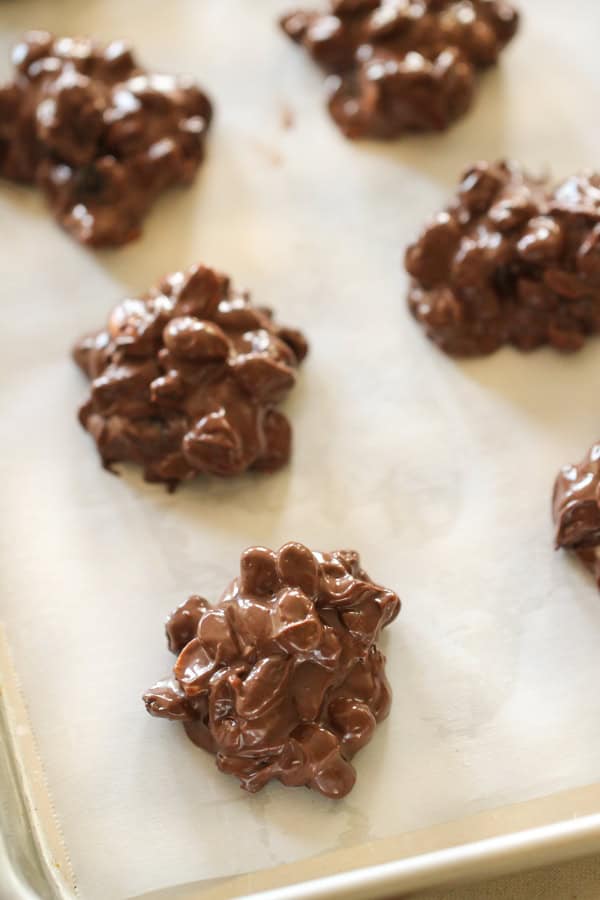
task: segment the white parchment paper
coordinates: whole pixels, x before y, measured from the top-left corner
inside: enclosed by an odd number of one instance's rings
[[[0,3],[2,76],[8,74],[7,47],[28,26],[131,38],[149,66],[194,74],[213,96],[218,110],[206,165],[192,190],[172,193],[155,207],[141,240],[120,251],[92,254],[59,232],[35,192],[4,183],[0,186],[1,418],[1,615],[5,622],[83,898],[116,900],[169,885],[261,868],[458,817],[466,813],[595,781],[599,770],[600,599],[590,578],[561,554],[553,554],[549,504],[553,478],[560,464],[579,457],[600,434],[600,344],[596,339],[572,359],[544,351],[526,357],[509,350],[479,361],[458,364],[429,345],[406,311],[402,252],[425,218],[445,201],[462,167],[476,158],[509,154],[538,169],[549,165],[558,177],[597,163],[600,144],[598,35],[600,15],[596,0],[523,0],[525,26],[498,69],[484,76],[473,112],[447,135],[408,139],[391,146],[345,142],[325,114],[320,73],[279,34],[273,22],[284,0],[58,0]],[[358,758],[357,788],[341,804],[276,785],[251,798],[187,740],[181,728],[146,716],[139,695],[171,665],[161,630],[166,613],[193,591],[215,599],[237,568],[241,548],[257,542],[276,547],[292,538],[316,548],[356,547],[371,575],[401,593],[405,608],[385,640],[395,700],[390,718]],[[187,485],[171,496],[130,470],[118,479],[101,470],[92,441],[76,423],[75,411],[87,388],[68,355],[77,334],[100,325],[114,302],[153,283],[160,275],[199,260],[223,269],[286,322],[305,329],[313,347],[287,408],[295,428],[295,455],[289,469],[274,476]],[[282,127],[290,110],[295,125]]]

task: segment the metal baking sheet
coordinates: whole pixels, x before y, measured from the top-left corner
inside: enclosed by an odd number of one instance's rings
[[[190,72],[211,92],[218,109],[207,162],[192,190],[172,193],[157,204],[140,241],[116,252],[90,253],[59,232],[35,192],[4,183],[0,190],[3,434],[0,451],[3,492],[0,557],[4,588],[0,607],[78,887],[85,900],[117,900],[190,883],[217,890],[215,880],[249,875],[249,891],[280,867],[300,862],[306,878],[321,861],[381,861],[370,848],[386,841],[397,859],[396,887],[415,859],[406,834],[431,835],[441,824],[590,785],[597,780],[600,728],[592,686],[599,680],[600,603],[589,576],[553,549],[548,497],[556,469],[597,439],[598,341],[570,359],[545,351],[524,357],[508,349],[488,359],[462,364],[444,357],[426,342],[406,311],[402,251],[426,217],[445,201],[464,165],[479,157],[514,156],[536,170],[549,167],[559,177],[597,162],[600,69],[595,40],[600,14],[593,0],[582,0],[567,14],[562,0],[524,1],[524,27],[498,69],[485,75],[472,113],[448,133],[385,144],[346,142],[328,119],[322,101],[322,77],[278,32],[273,21],[287,4],[278,0],[175,0],[167,8],[156,0],[24,1],[0,5],[0,74],[8,74],[8,47],[26,27],[132,38],[143,61],[165,71]],[[395,697],[391,716],[357,759],[358,786],[342,804],[275,785],[250,798],[187,741],[181,729],[146,717],[139,696],[171,663],[163,642],[162,621],[171,608],[195,590],[215,599],[236,569],[241,549],[253,542],[276,546],[291,538],[321,549],[354,545],[373,576],[401,593],[405,609],[384,640]],[[226,271],[283,321],[305,329],[313,347],[287,408],[295,428],[295,454],[289,469],[274,476],[190,484],[170,496],[129,469],[116,479],[101,470],[93,446],[74,416],[87,387],[68,356],[77,335],[102,323],[112,303],[153,283],[162,274],[200,260]],[[564,829],[560,803],[552,825]],[[578,832],[568,852],[585,845]]]

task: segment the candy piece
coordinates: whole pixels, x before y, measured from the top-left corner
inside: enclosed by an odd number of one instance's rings
[[[556,548],[563,548],[574,552],[591,571],[600,587],[600,442],[593,445],[581,463],[566,465],[560,472],[555,482],[553,497],[553,516],[556,527]]]
[[[253,793],[274,778],[291,787],[304,785],[336,800],[348,794],[357,775],[350,760],[372,737],[376,724],[388,715],[391,695],[384,669],[385,659],[375,644],[383,628],[397,616],[401,604],[395,593],[374,584],[360,567],[358,555],[352,551],[312,552],[300,543],[287,543],[276,553],[261,547],[247,549],[242,555],[240,572],[214,608],[195,595],[173,613],[167,624],[169,648],[178,655],[172,676],[159,682],[143,696],[150,714],[182,721],[192,741],[216,755],[218,768],[237,777],[242,787]]]
[[[331,0],[324,13],[296,11],[282,17],[282,28],[293,41],[304,46],[316,62],[329,73],[329,111],[346,137],[396,138],[407,131],[444,130],[470,107],[474,93],[476,71],[495,63],[501,51],[514,35],[518,26],[518,13],[506,0],[341,0]]]
[[[157,194],[173,184],[190,184],[204,156],[204,145],[212,114],[211,101],[190,79],[150,73],[138,64],[126,44],[116,41],[105,47],[86,39],[57,38],[46,32],[28,32],[13,50],[14,82],[0,88],[0,176],[37,185],[42,189],[57,220],[81,243],[98,246],[121,244],[139,235],[142,221]]]
[[[80,422],[94,437],[105,468],[129,460],[143,466],[145,480],[164,483],[173,489],[179,481],[204,473],[230,477],[252,469],[271,472],[287,463],[291,450],[291,430],[286,417],[275,407],[295,384],[297,367],[308,348],[300,332],[280,328],[266,312],[253,306],[247,296],[231,289],[228,278],[199,265],[172,275],[144,297],[124,300],[110,314],[107,329],[80,340],[73,351],[76,361],[92,381],[90,396],[80,409]]]
[[[461,357],[492,353],[505,343],[527,352],[547,343],[566,353],[580,349],[587,336],[600,331],[600,270],[598,246],[600,231],[600,175],[590,174],[574,176],[552,191],[546,179],[536,179],[523,172],[515,162],[477,163],[464,174],[454,199],[443,212],[439,213],[406,252],[405,265],[412,278],[408,296],[411,312],[424,328],[428,337],[447,353]]]

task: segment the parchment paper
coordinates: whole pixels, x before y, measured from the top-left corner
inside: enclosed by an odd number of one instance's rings
[[[600,18],[596,0],[527,0],[524,27],[499,69],[485,76],[472,114],[446,135],[408,139],[391,146],[347,143],[329,120],[322,104],[322,76],[278,33],[273,20],[287,3],[268,0],[91,0],[21,1],[0,6],[2,75],[8,74],[7,47],[27,26],[132,38],[147,64],[195,75],[214,97],[218,112],[206,166],[192,190],[172,193],[156,206],[141,240],[120,251],[93,254],[78,247],[55,226],[35,192],[2,183],[0,190],[2,341],[1,433],[1,607],[82,896],[89,900],[113,900],[173,884],[258,869],[597,780],[599,763],[600,599],[590,578],[551,546],[550,493],[555,472],[600,436],[598,340],[572,359],[544,351],[526,357],[509,350],[471,364],[448,360],[428,344],[407,313],[401,254],[426,217],[444,203],[462,167],[476,158],[510,154],[536,169],[551,166],[557,177],[597,163],[600,135],[597,40]],[[162,634],[163,618],[192,591],[215,599],[237,568],[241,548],[257,542],[276,547],[292,538],[316,548],[356,547],[371,575],[401,593],[405,608],[385,640],[395,700],[391,716],[357,759],[358,783],[348,799],[336,805],[306,791],[273,786],[251,798],[187,740],[181,728],[146,716],[139,695],[171,665]],[[288,407],[296,431],[293,463],[280,475],[188,484],[172,496],[128,470],[119,479],[101,471],[92,441],[76,423],[75,411],[87,388],[68,355],[78,333],[99,326],[114,302],[153,283],[161,274],[201,259],[224,270],[287,323],[306,329],[313,347]]]

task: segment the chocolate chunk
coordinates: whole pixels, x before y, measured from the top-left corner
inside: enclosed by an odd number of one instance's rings
[[[443,130],[467,111],[472,101],[477,70],[495,64],[501,51],[514,35],[518,26],[518,13],[506,0],[342,0],[329,0],[329,7],[324,13],[296,11],[283,17],[280,24],[290,38],[305,48],[319,65],[333,76],[330,80],[329,111],[346,137],[394,138],[409,131]]]
[[[462,357],[492,353],[504,344],[511,344],[525,352],[547,344],[567,353],[580,349],[586,337],[600,331],[600,175],[590,174],[574,176],[553,190],[546,179],[536,179],[523,172],[515,162],[478,163],[465,172],[453,201],[427,225],[416,242],[406,252],[405,263],[412,280],[409,292],[409,307],[428,335],[444,352]]]
[[[553,516],[556,527],[556,547],[574,551],[594,575],[600,588],[600,442],[593,445],[581,463],[568,465],[561,470],[555,482],[553,496]]]
[[[195,637],[200,619],[209,606],[206,600],[196,595],[192,595],[175,610],[167,622],[166,629],[167,642],[170,651],[177,654],[182,650],[187,643]]]
[[[142,220],[157,194],[171,185],[191,183],[204,154],[204,142],[213,112],[209,99],[190,79],[151,73],[138,64],[128,46],[118,40],[104,47],[84,38],[57,38],[46,32],[28,32],[13,51],[14,81],[0,89],[0,176],[37,185],[43,191],[57,220],[81,243],[98,246],[121,244],[139,235]]]
[[[185,272],[173,273],[142,298],[126,299],[111,312],[107,328],[80,340],[73,351],[75,360],[92,381],[91,393],[80,410],[80,422],[94,437],[104,465],[109,469],[116,462],[131,461],[143,466],[145,479],[175,487],[179,481],[204,473],[231,477],[250,469],[273,471],[288,462],[291,446],[291,428],[285,416],[275,408],[295,383],[295,370],[307,351],[306,341],[298,331],[279,327],[268,313],[252,305],[246,294],[234,291],[226,277],[198,264]]]
[[[242,556],[239,575],[225,591],[219,603],[212,608],[195,596],[173,613],[167,625],[170,648],[179,654],[171,677],[161,681],[143,696],[150,714],[182,721],[191,740],[215,755],[218,768],[237,777],[245,790],[255,793],[274,778],[289,786],[307,786],[331,798],[341,798],[351,790],[357,777],[351,759],[371,738],[377,723],[387,716],[392,695],[385,674],[385,658],[375,644],[381,632],[399,613],[400,602],[396,594],[373,583],[360,567],[358,554],[352,551],[313,552],[299,543],[288,543],[276,553],[262,547],[247,549]],[[185,646],[172,634],[182,635],[182,620],[196,622]]]

